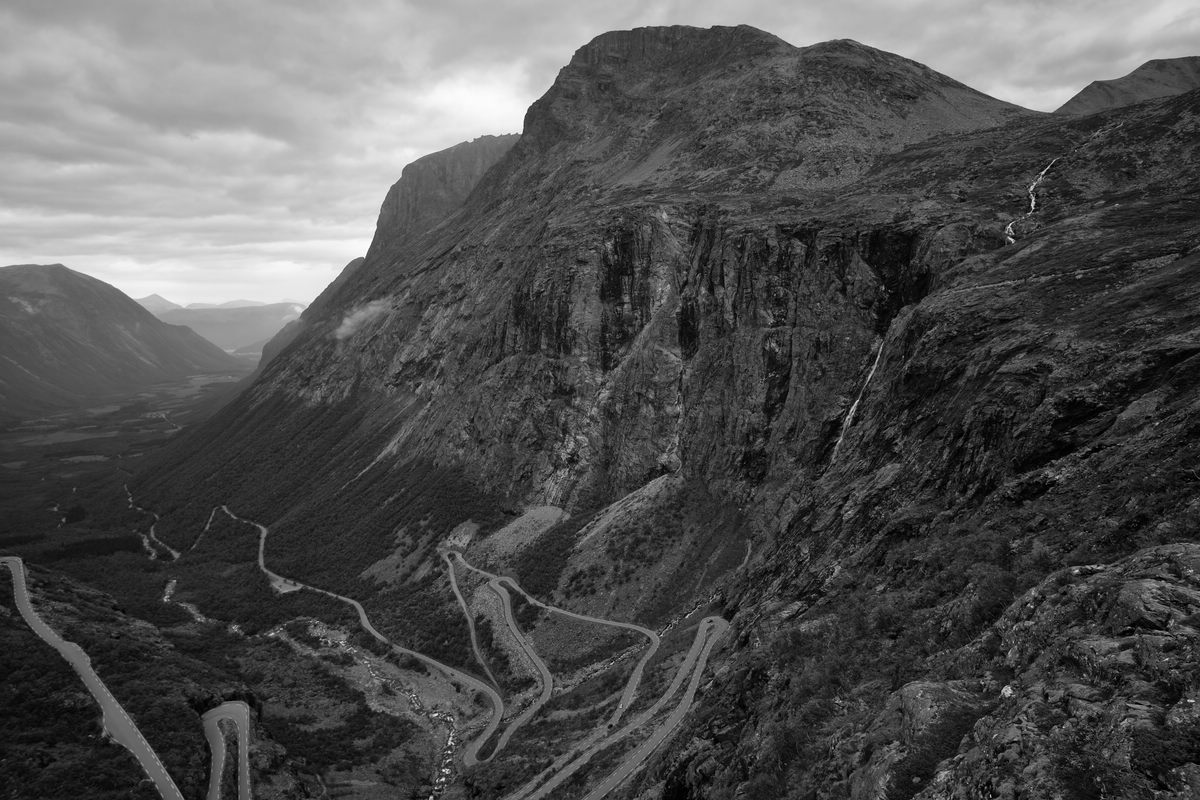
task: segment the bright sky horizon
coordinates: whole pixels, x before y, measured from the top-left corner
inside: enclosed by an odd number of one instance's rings
[[[179,304],[241,300],[310,302],[349,261],[366,253],[383,197],[406,163],[481,135],[520,132],[526,107],[546,90],[575,50],[604,31],[651,25],[754,25],[799,46],[845,37],[910,58],[999,99],[1042,111],[1052,111],[1093,80],[1118,78],[1150,59],[1200,55],[1200,9],[1190,0],[1149,0],[1140,4],[1102,0],[1018,0],[986,6],[947,0],[814,0],[800,9],[774,1],[616,0],[601,4],[525,0],[503,4],[461,0],[371,0],[343,6],[306,0],[169,4],[154,0],[6,0],[0,17],[0,264],[60,263],[113,284],[135,298],[155,293]]]

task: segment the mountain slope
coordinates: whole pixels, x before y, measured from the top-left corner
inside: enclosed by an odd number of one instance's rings
[[[1200,91],[1082,118],[1032,114],[987,97],[910,61],[845,40],[799,49],[752,28],[665,28],[605,34],[580,50],[526,117],[522,138],[484,175],[462,205],[421,235],[382,220],[371,248],[248,391],[202,429],[183,435],[136,487],[183,521],[226,501],[272,527],[272,557],[288,575],[356,593],[373,612],[399,608],[419,591],[434,607],[395,623],[416,640],[450,631],[457,611],[436,555],[438,545],[481,549],[557,605],[681,635],[712,611],[733,622],[697,708],[620,794],[678,799],[749,797],[1083,796],[1073,758],[1140,747],[1097,792],[1130,797],[1179,790],[1187,761],[1148,762],[1147,741],[1191,742],[1187,700],[1196,698],[1190,564],[1196,535],[1195,470],[1200,412],[1196,200],[1200,184]],[[586,722],[531,728],[524,746],[465,776],[471,797],[500,797],[587,731]],[[527,536],[462,533],[467,518],[489,525],[513,503],[560,505],[575,517]],[[1108,627],[1081,619],[1099,606],[1125,608]],[[553,621],[534,616],[531,636],[553,637]],[[1040,661],[1032,652],[1049,640],[1062,646]]]
[[[1123,77],[1117,79],[1092,82],[1058,109],[1055,113],[1084,115],[1158,98],[1180,94],[1200,87],[1200,56],[1169,59],[1156,59],[1147,62]]]
[[[163,323],[119,290],[94,278],[58,265],[22,265],[0,268],[0,410],[8,418],[44,412],[47,408],[76,404],[91,396],[119,392],[196,373],[241,369],[240,363],[188,329]]]

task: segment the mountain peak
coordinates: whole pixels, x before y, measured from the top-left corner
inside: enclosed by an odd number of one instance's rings
[[[528,109],[521,141],[505,169],[518,169],[518,159],[543,168],[550,162],[588,171],[595,186],[643,184],[689,192],[698,190],[741,191],[774,187],[792,191],[841,186],[861,175],[877,155],[935,135],[991,127],[1023,110],[975,91],[917,62],[844,38],[799,49],[773,35],[748,26],[701,28],[677,26],[616,31],[599,36],[577,51],[547,92]],[[496,197],[511,196],[512,187],[497,187]]]
[[[708,28],[677,25],[673,26],[645,27],[607,32],[598,36],[576,51],[568,67],[591,66],[614,66],[633,63],[660,63],[664,61],[702,59],[710,62],[720,60],[724,54],[734,53],[739,58],[778,50],[795,51],[794,47],[778,37],[748,25],[731,26],[715,26]]]
[[[135,302],[148,310],[155,315],[171,309],[180,308],[181,306],[155,293],[141,298],[136,298]]]
[[[1146,62],[1125,76],[1116,79],[1094,81],[1060,107],[1055,113],[1079,115],[1084,115],[1155,99],[1176,95],[1200,87],[1200,56],[1178,57],[1180,58],[1154,59]]]

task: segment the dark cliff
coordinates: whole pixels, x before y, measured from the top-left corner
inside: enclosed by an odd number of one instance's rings
[[[486,171],[512,147],[519,137],[513,134],[501,136],[483,136],[423,157],[405,167],[399,180],[391,187],[384,200],[377,223],[377,240],[372,248],[377,248],[389,237],[417,237],[426,232],[459,207]]]
[[[796,49],[768,34],[743,28],[642,30],[603,35],[579,51],[527,115],[523,135],[442,223],[398,245],[382,226],[369,255],[245,395],[142,479],[140,490],[186,506],[171,482],[202,472],[209,492],[280,526],[294,573],[330,577],[330,562],[392,530],[385,507],[418,464],[448,470],[478,491],[585,512],[619,501],[572,544],[548,587],[561,602],[622,612],[658,626],[698,605],[720,609],[734,624],[715,677],[682,731],[624,791],[663,798],[1134,796],[1187,791],[1187,753],[1151,762],[1152,737],[1190,743],[1196,725],[1186,708],[1200,689],[1187,664],[1195,645],[1192,564],[1197,527],[1197,275],[1198,91],[1079,119],[1037,114],[991,99],[913,62],[845,40]],[[1101,747],[1124,753],[1121,769],[1081,788],[1072,758]],[[482,797],[502,783],[496,770],[471,779]],[[653,531],[652,553],[615,522]],[[589,569],[610,581],[587,588]]]
[[[394,260],[399,253],[459,208],[483,175],[509,150],[519,137],[515,135],[482,136],[423,157],[405,167],[400,178],[389,190],[381,207],[375,236],[369,249],[371,261]],[[325,315],[348,282],[357,275],[368,258],[361,257],[351,260],[295,322],[289,324],[264,346],[260,369],[295,340],[311,321]]]

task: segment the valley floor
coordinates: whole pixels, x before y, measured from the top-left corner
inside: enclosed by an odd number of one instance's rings
[[[166,718],[157,713],[147,729],[145,697],[133,697],[129,713],[116,696],[129,694],[130,684],[120,678],[111,690],[100,676],[112,672],[107,655],[93,659],[80,644],[67,641],[39,616],[33,606],[52,603],[54,617],[73,631],[88,630],[81,643],[93,647],[92,635],[121,636],[121,628],[150,621],[178,647],[184,634],[195,649],[216,635],[214,654],[235,640],[286,643],[290,660],[313,661],[340,686],[357,686],[373,710],[415,724],[409,743],[353,767],[355,758],[319,770],[315,779],[343,796],[371,797],[398,777],[397,757],[414,767],[412,742],[431,740],[416,787],[433,797],[462,795],[459,774],[494,763],[515,746],[516,763],[527,763],[523,754],[547,744],[545,730],[557,730],[547,756],[503,794],[510,800],[561,797],[600,798],[642,766],[691,708],[708,660],[728,626],[721,617],[688,613],[659,632],[638,624],[558,607],[531,594],[511,575],[471,562],[460,540],[446,538],[437,556],[469,629],[474,658],[483,678],[402,644],[373,625],[367,608],[355,598],[276,573],[267,561],[269,529],[218,504],[188,546],[158,530],[161,516],[130,491],[123,462],[141,457],[181,429],[174,419],[192,419],[215,387],[197,380],[104,405],[18,425],[0,436],[6,452],[3,475],[22,491],[11,495],[16,525],[0,537],[0,549],[61,569],[85,582],[64,587],[42,570],[31,594],[22,557],[3,557],[14,577],[13,598],[30,628],[64,655],[104,710],[104,734],[131,750],[163,799],[189,797],[203,786],[206,799],[295,796],[304,777],[280,784],[262,763],[268,753],[277,770],[294,773],[298,765],[279,753],[279,736],[294,736],[271,721],[275,704],[248,703],[230,692],[227,676],[211,686],[202,719],[192,710]],[[238,609],[206,606],[194,593],[198,581],[217,575],[215,592],[235,578],[229,569],[250,560],[270,589],[256,601],[277,622],[269,626],[239,619]],[[595,663],[574,665],[538,652],[550,640],[528,628],[530,611],[583,630],[611,631],[614,650],[596,650]],[[118,612],[97,627],[78,627],[91,600],[52,602],[55,591],[90,598],[95,588],[114,593]],[[532,677],[524,687],[507,670],[498,681],[489,665],[499,652],[491,637],[503,638]],[[166,765],[151,744],[187,727],[204,733],[202,752],[185,752],[172,740]],[[475,629],[477,608],[496,602],[503,628],[488,627],[484,645]],[[562,707],[560,701],[594,685],[613,686],[587,705]],[[177,783],[170,774],[182,763],[197,765]],[[315,599],[324,598],[350,611],[339,616]],[[214,553],[222,554],[225,574],[210,571]],[[660,653],[668,629],[673,628],[671,653]],[[550,525],[562,515],[543,515]]]

